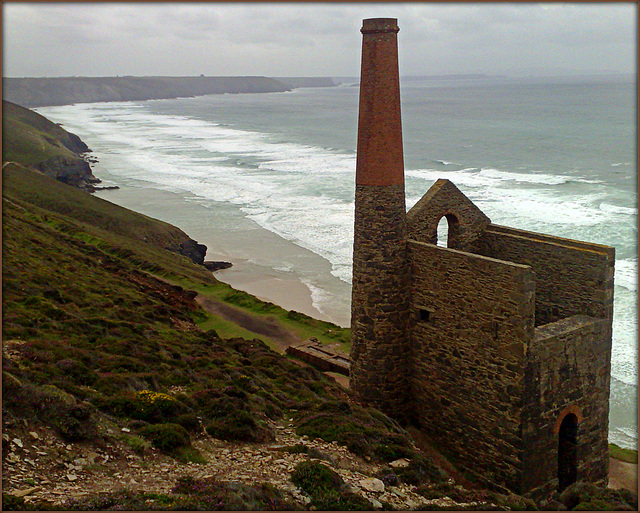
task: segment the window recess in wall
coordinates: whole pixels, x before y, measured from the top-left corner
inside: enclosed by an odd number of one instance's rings
[[[417,318],[418,322],[433,325],[435,325],[435,321],[434,314],[433,310],[423,307],[419,306],[417,309]]]

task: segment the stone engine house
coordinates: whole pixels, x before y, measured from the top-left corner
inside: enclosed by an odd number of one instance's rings
[[[351,387],[363,402],[377,406],[391,416],[415,422],[444,454],[454,457],[459,467],[489,486],[539,498],[576,481],[606,482],[608,474],[608,425],[614,270],[614,248],[495,225],[449,180],[438,180],[407,214],[405,205],[404,172],[397,50],[397,20],[393,19],[364,19],[356,175],[352,315]],[[449,227],[446,247],[437,244],[437,226],[444,217]]]

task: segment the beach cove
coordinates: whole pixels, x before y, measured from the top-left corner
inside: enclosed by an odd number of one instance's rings
[[[347,328],[350,321],[349,304],[345,304],[344,297],[348,295],[350,285],[330,275],[330,264],[323,258],[263,228],[229,208],[207,208],[197,201],[197,197],[187,198],[173,192],[134,186],[124,186],[116,190],[97,191],[94,195],[125,207],[178,226],[199,242],[207,246],[206,260],[229,261],[234,266],[214,272],[217,279],[266,301],[272,302],[288,310],[294,310],[322,320],[326,320]],[[293,270],[297,264],[311,276],[310,269],[317,269],[317,275],[323,275],[325,289],[317,292],[306,283],[300,271]],[[330,293],[326,290],[335,290],[335,299],[323,302],[323,307],[317,306],[315,294],[323,294],[323,299]],[[108,170],[95,171],[105,180],[109,180]]]

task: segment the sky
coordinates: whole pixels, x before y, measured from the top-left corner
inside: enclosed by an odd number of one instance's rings
[[[400,29],[398,36],[400,69],[402,75],[435,75],[469,73],[499,74],[508,76],[601,73],[635,73],[637,64],[637,6],[636,2],[616,3],[388,3],[114,3],[51,3],[5,2],[3,6],[3,77],[71,76],[188,76],[199,75],[330,76],[359,76],[362,19],[381,17],[397,18]]]

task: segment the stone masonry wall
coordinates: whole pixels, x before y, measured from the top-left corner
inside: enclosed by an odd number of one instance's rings
[[[604,318],[612,316],[613,300],[613,281],[615,257],[614,248],[532,233],[515,229],[490,225],[478,242],[474,252],[491,257],[529,265],[533,268],[536,276],[536,326],[543,325],[569,316],[581,314]]]
[[[541,496],[558,488],[558,429],[565,415],[571,412],[578,417],[577,456],[578,466],[577,479],[591,482],[606,481],[608,473],[608,447],[607,443],[611,353],[610,330],[610,321],[584,316],[574,316],[537,328],[534,342],[529,348],[525,378],[525,384],[523,436],[526,449],[523,462],[525,470],[523,487],[534,496]]]
[[[408,356],[408,317],[410,286],[410,277],[407,254],[404,189],[404,184],[386,186],[356,185],[356,207],[354,231],[354,258],[353,262],[350,388],[365,402],[378,407],[388,414],[398,418],[403,416],[408,390],[408,378],[410,363]]]
[[[516,491],[520,490],[522,441],[520,436],[524,379],[524,358],[528,344],[533,340],[534,288],[533,275],[529,267],[409,240],[410,257],[412,262],[412,357],[413,361],[412,398],[417,420],[436,445],[459,462],[459,467],[473,473],[488,484],[500,484]]]
[[[439,221],[443,216],[447,217],[449,225],[447,247],[464,251],[468,251],[473,248],[476,240],[490,223],[490,219],[462,194],[452,182],[440,178],[407,214],[407,221],[410,238],[422,242],[433,244],[437,244],[437,229]]]

